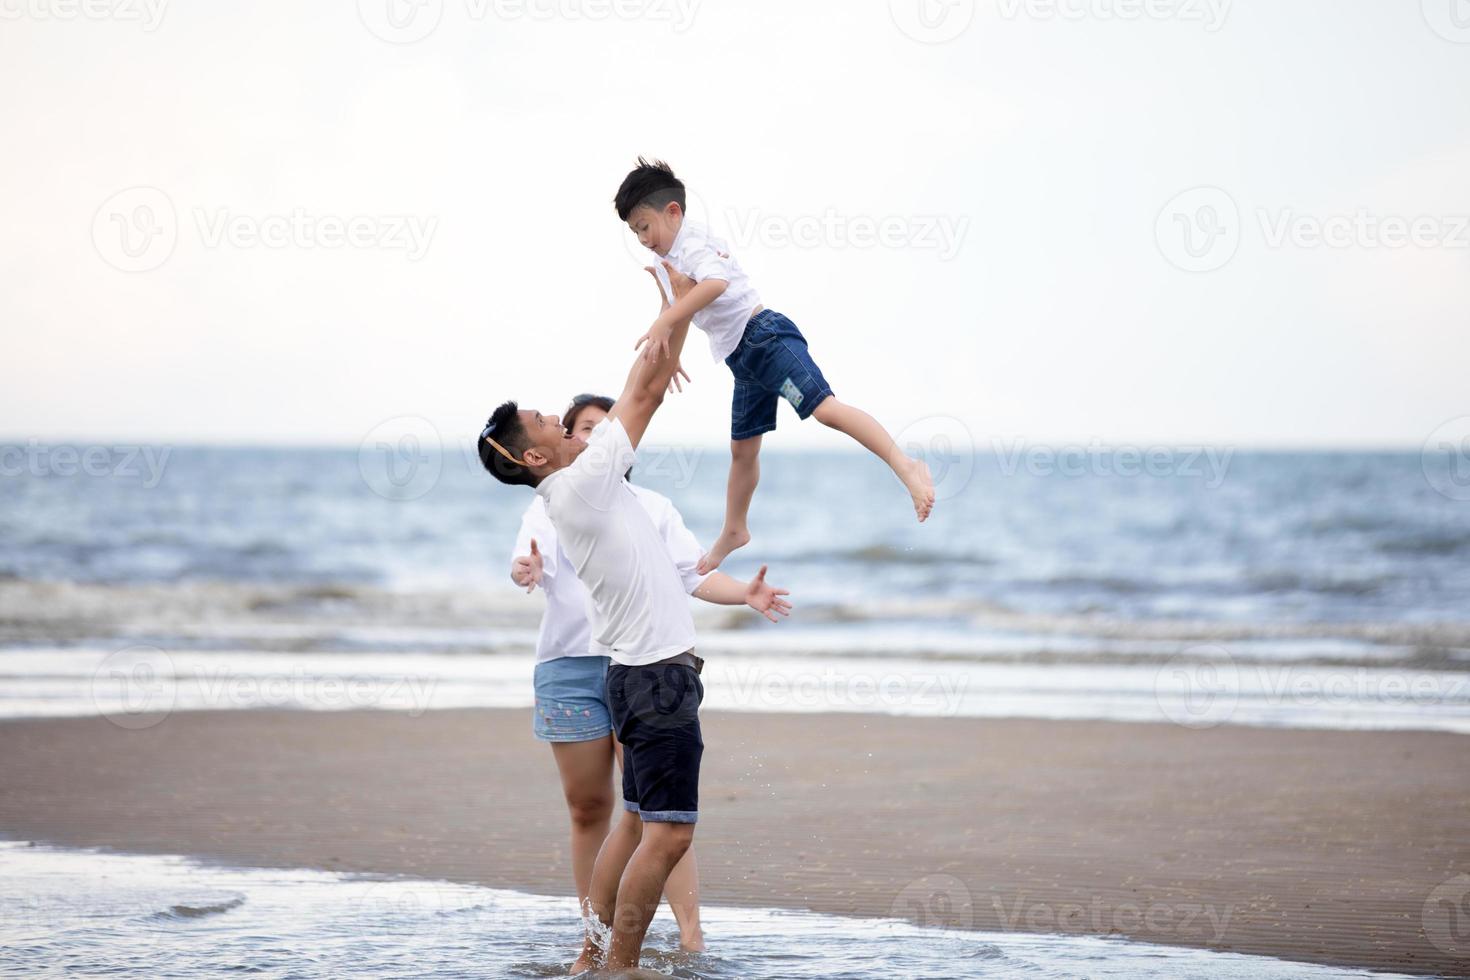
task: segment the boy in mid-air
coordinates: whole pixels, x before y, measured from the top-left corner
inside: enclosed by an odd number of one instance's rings
[[[668,355],[669,338],[675,324],[689,318],[708,335],[713,356],[728,365],[735,377],[731,420],[732,460],[727,489],[727,507],[722,531],[696,570],[704,575],[718,568],[728,554],[749,542],[748,511],[759,477],[759,452],[762,434],[776,429],[777,399],[785,397],[803,420],[812,416],[829,427],[847,434],[889,465],[909,492],[919,521],[927,520],[936,498],[928,465],[903,454],[887,431],[866,412],[838,401],[810,354],[804,336],[787,317],[762,307],[760,298],[724,243],[685,215],[685,187],[665,162],[641,159],[624,180],[614,200],[617,211],[643,245],[697,284],[687,295],[665,310],[638,343],[650,361]]]

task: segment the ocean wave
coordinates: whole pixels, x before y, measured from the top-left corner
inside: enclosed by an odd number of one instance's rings
[[[156,913],[155,918],[180,920],[197,919],[223,914],[244,905],[247,899],[245,895],[239,892],[217,897],[209,897],[193,898],[188,901],[175,904],[165,911]]]

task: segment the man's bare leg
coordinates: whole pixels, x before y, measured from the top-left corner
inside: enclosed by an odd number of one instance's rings
[[[733,440],[731,444],[731,464],[727,485],[727,505],[722,531],[695,569],[702,575],[715,571],[730,553],[749,543],[748,512],[760,475],[759,455],[762,437],[758,435],[749,439]]]
[[[637,968],[646,931],[656,910],[670,873],[686,852],[693,840],[694,824],[651,822],[644,825],[642,839],[627,865],[617,889],[616,911],[613,916],[613,930],[606,963],[608,969]],[[594,889],[598,877],[594,873]]]
[[[869,414],[852,406],[839,402],[835,396],[829,395],[819,403],[812,415],[823,424],[849,435],[890,466],[910,493],[916,514],[920,522],[927,520],[935,502],[935,493],[932,478],[927,463],[904,455],[888,432]]]
[[[571,821],[571,857],[579,904],[587,898],[596,858],[609,831],[614,803],[612,776],[614,755],[612,736],[606,736],[600,739],[578,742],[552,744]]]
[[[593,870],[584,915],[589,914],[597,919],[606,927],[612,926],[619,898],[619,883],[633,854],[639,849],[643,828],[641,819],[636,813],[625,811],[603,844]],[[575,974],[600,965],[604,956],[589,932],[580,955],[569,971]]]
[[[683,950],[690,952],[704,952],[705,947],[699,912],[699,884],[697,862],[692,844],[670,873],[665,886],[664,895],[679,926],[681,938],[680,945]]]

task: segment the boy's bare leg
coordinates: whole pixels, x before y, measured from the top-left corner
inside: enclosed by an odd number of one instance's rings
[[[637,967],[646,930],[656,910],[670,873],[686,852],[693,838],[694,824],[653,822],[645,824],[642,839],[629,861],[618,886],[616,908],[613,918],[613,930],[605,966],[609,969],[627,969]]]
[[[619,884],[632,856],[640,846],[643,830],[642,820],[636,813],[625,811],[603,844],[594,867],[588,893],[590,912],[605,926],[612,926],[619,899]],[[570,969],[572,975],[601,965],[602,955],[589,933],[585,940],[580,956]],[[584,916],[589,910],[584,908]]]
[[[731,441],[732,460],[727,483],[727,506],[722,531],[696,568],[697,573],[703,575],[715,571],[730,553],[749,543],[748,512],[760,476],[759,453],[762,439],[759,435],[748,439]]]
[[[663,896],[668,902],[680,929],[682,949],[689,952],[704,952],[705,947],[699,912],[699,890],[698,871],[694,848],[690,846],[668,877]]]
[[[927,463],[904,455],[888,432],[869,414],[852,406],[839,402],[835,396],[829,395],[819,403],[812,415],[824,424],[849,435],[889,465],[910,493],[917,517],[921,523],[928,518],[935,502],[935,493],[932,479]]]

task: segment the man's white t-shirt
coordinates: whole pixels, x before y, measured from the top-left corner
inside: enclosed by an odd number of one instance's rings
[[[556,531],[546,512],[544,499],[537,494],[525,511],[511,559],[529,555],[531,539],[536,540],[543,562],[541,587],[545,595],[546,607],[541,623],[536,652],[536,663],[569,657],[610,655],[608,650],[592,641],[591,624],[594,614],[591,595],[578,577],[560,546]],[[678,572],[685,591],[691,594],[706,579],[695,570],[703,551],[671,501],[653,490],[630,484],[629,488],[652,520]]]
[[[636,460],[636,452],[619,418],[608,418],[599,423],[588,438],[588,445],[572,464],[544,478],[537,488],[567,560],[593,599],[592,641],[602,647],[615,662],[628,666],[643,666],[694,649],[695,631],[684,584],[660,533],[623,476]]]
[[[693,318],[693,324],[708,335],[712,356],[722,362],[738,347],[748,321],[762,303],[754,288],[723,240],[712,237],[706,227],[686,217],[665,259],[676,270],[698,283],[714,278],[729,284],[723,294]],[[671,288],[655,254],[653,265],[672,302]]]

